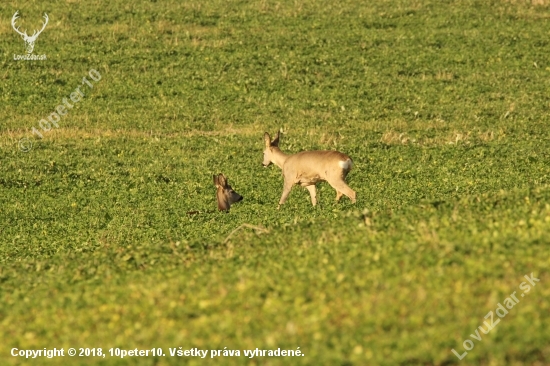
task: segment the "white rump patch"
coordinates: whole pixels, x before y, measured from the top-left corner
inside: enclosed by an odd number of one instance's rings
[[[339,165],[342,169],[347,170],[351,169],[353,166],[353,162],[349,159],[345,161],[339,161]]]

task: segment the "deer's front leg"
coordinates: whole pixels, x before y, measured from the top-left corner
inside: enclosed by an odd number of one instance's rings
[[[283,192],[279,202],[278,209],[279,209],[282,204],[284,204],[288,197],[292,188],[293,184],[294,183],[285,178],[284,183]]]
[[[317,201],[316,196],[316,186],[314,185],[308,185],[310,186],[306,186],[310,194],[311,200],[313,206],[316,206]]]

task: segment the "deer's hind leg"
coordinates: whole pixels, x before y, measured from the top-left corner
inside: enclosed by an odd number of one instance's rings
[[[349,187],[344,180],[344,178],[347,174],[347,171],[344,171],[340,176],[334,177],[330,177],[327,181],[336,191],[336,201],[339,201],[342,195],[346,195],[353,202],[351,203],[356,203],[356,192]]]
[[[351,189],[344,181],[340,181],[342,182],[335,182],[334,184],[330,182],[329,183],[337,192],[336,198],[337,202],[341,197],[342,195],[346,195],[353,202],[351,203],[356,203],[356,192]]]

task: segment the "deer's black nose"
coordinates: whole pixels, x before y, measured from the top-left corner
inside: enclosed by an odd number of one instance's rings
[[[242,201],[243,199],[242,195],[241,197],[240,195],[237,201],[238,202]]]

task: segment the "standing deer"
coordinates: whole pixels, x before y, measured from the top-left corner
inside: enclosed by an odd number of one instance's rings
[[[307,188],[310,194],[312,205],[315,206],[317,202],[316,195],[316,183],[323,181],[327,181],[336,191],[336,201],[339,201],[342,195],[346,195],[354,204],[356,201],[356,193],[346,184],[345,179],[353,165],[351,158],[345,154],[337,151],[305,151],[290,155],[283,153],[278,147],[280,135],[278,131],[276,138],[272,141],[270,135],[266,132],[264,135],[265,146],[263,164],[266,167],[273,163],[283,170],[284,182],[283,192],[279,202],[278,209],[286,201],[291,190],[296,183]]]
[[[18,18],[18,10],[12,17],[11,23],[13,28],[23,39],[25,43],[25,47],[28,54],[30,54],[33,52],[35,41],[36,43],[37,38],[45,28],[49,20],[48,15],[44,12],[44,17],[45,21],[43,23],[42,29],[39,31],[34,30],[33,35],[28,37],[26,30],[23,32],[19,31],[19,27],[16,27],[15,23]]]
[[[223,211],[229,212],[230,206],[232,204],[243,200],[243,197],[232,189],[232,187],[228,184],[227,179],[222,173],[213,176],[214,184],[217,188],[216,198],[217,197],[218,210]]]

